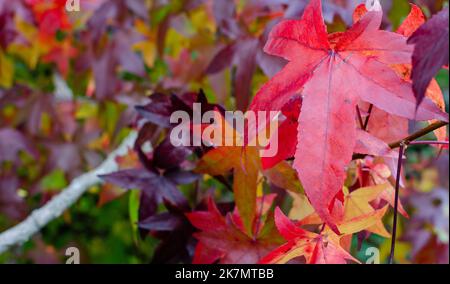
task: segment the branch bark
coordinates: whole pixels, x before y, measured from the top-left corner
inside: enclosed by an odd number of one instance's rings
[[[117,170],[118,166],[115,160],[117,157],[126,154],[129,148],[133,148],[137,135],[137,131],[132,131],[123,141],[117,149],[110,153],[103,163],[95,169],[72,180],[69,186],[39,209],[34,210],[25,220],[0,234],[0,253],[2,253],[14,245],[22,244],[28,240],[51,221],[58,217],[81,197],[81,195],[90,187],[103,181],[98,176],[102,174],[106,174]]]
[[[448,125],[448,122],[439,121],[431,124],[428,126],[408,136],[403,139],[389,144],[390,149],[399,148],[402,143],[407,144],[412,141],[417,139],[435,130],[445,126]]]

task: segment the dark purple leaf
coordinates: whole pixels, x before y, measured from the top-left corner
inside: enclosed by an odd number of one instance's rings
[[[109,43],[104,49],[100,56],[96,57],[94,56],[92,63],[92,68],[94,76],[95,82],[95,94],[98,99],[104,99],[113,96],[116,86],[117,82],[115,68],[117,64],[117,60],[114,55],[114,43]]]
[[[172,105],[170,97],[164,94],[158,93],[154,93],[150,98],[151,102],[143,106],[137,106],[135,107],[139,114],[144,118],[153,123],[162,127],[170,127],[170,116],[172,113]]]
[[[417,102],[418,106],[424,98],[426,90],[431,80],[442,67],[444,65],[449,64],[449,11],[448,7],[437,14],[416,30],[408,40],[408,44],[415,44],[415,46],[412,60],[413,68],[411,77],[413,81],[413,89]]]
[[[154,151],[153,160],[153,165],[160,169],[170,169],[179,167],[182,162],[192,153],[188,148],[182,146],[178,147],[173,146],[168,136]]]
[[[151,216],[139,222],[139,227],[147,230],[166,231],[172,231],[174,230],[182,224],[183,220],[179,219],[181,217],[168,212],[165,212],[160,214]]]
[[[245,111],[249,104],[251,92],[251,86],[253,75],[255,71],[256,65],[256,51],[259,47],[259,43],[258,39],[249,39],[239,43],[238,48],[240,52],[235,55],[236,73],[234,78],[234,83],[236,102],[236,107],[238,110]]]
[[[100,177],[107,182],[112,183],[118,186],[122,187],[126,189],[143,189],[147,187],[151,182],[153,180],[158,176],[156,173],[147,170],[141,169],[127,169],[109,174],[104,175],[100,175]]]
[[[225,68],[230,66],[232,64],[234,56],[235,56],[235,44],[230,44],[219,50],[219,51],[213,58],[211,62],[208,66],[205,72],[208,74],[213,74],[217,73],[221,71]]]
[[[169,172],[165,174],[165,177],[172,181],[173,183],[178,184],[189,184],[199,179],[199,175],[195,174],[191,172],[183,171],[175,171],[173,172]]]
[[[123,70],[134,74],[139,76],[144,77],[146,73],[144,64],[142,60],[138,54],[134,52],[132,47],[134,43],[138,42],[143,40],[142,36],[139,35],[130,27],[123,28],[116,32],[114,36],[115,44],[115,57],[117,58],[118,62]]]
[[[14,27],[13,22],[13,18],[14,14],[11,10],[6,12],[1,12],[0,15],[0,45],[4,50],[8,46],[10,42],[12,42],[17,33]]]
[[[173,182],[161,175],[146,169],[128,169],[104,175],[99,176],[106,181],[126,189],[141,189],[149,197],[153,198],[158,204],[165,200],[167,200],[173,204],[184,206],[187,202],[185,198],[181,193]]]
[[[156,214],[158,205],[154,197],[153,196],[149,196],[146,194],[140,194],[139,206],[138,215],[138,220],[139,222],[146,219],[155,214]],[[139,230],[141,238],[145,238],[148,232],[148,230],[140,228]]]

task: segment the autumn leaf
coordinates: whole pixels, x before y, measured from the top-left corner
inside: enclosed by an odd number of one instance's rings
[[[275,211],[275,223],[280,233],[287,242],[270,253],[260,260],[260,263],[267,264],[282,264],[299,257],[303,256],[308,264],[321,264],[332,263],[334,264],[347,263],[347,260],[359,262],[340,246],[338,237],[333,232],[329,231],[328,234],[318,234],[307,231],[301,228],[288,219],[278,207]]]
[[[288,162],[282,161],[273,167],[269,169],[264,171],[264,175],[270,183],[276,186],[287,190],[293,193],[303,193],[303,188],[297,176],[296,172]]]
[[[361,188],[351,193],[344,192],[343,206],[339,207],[335,207],[334,213],[341,235],[335,234],[331,228],[323,224],[320,233],[314,233],[303,229],[299,226],[315,224],[322,224],[316,213],[313,213],[304,217],[295,224],[291,221],[277,208],[275,212],[275,221],[280,234],[286,239],[287,243],[274,250],[260,261],[262,263],[285,263],[300,256],[304,257],[307,263],[346,263],[349,260],[360,262],[354,258],[342,247],[347,239],[355,233],[365,230],[375,233],[385,237],[390,237],[389,233],[385,230],[382,222],[382,218],[385,214],[387,210],[386,206],[381,209],[374,209],[369,203],[381,194],[385,188],[384,184],[369,188]]]
[[[20,151],[24,151],[30,154],[34,158],[38,160],[39,154],[33,145],[32,141],[31,141],[24,135],[20,132],[15,129],[11,128],[0,128],[0,162],[9,161],[14,161],[19,153]]]
[[[142,230],[149,231],[155,237],[161,240],[155,249],[154,255],[152,259],[152,263],[169,263],[190,261],[192,255],[193,245],[193,234],[195,229],[185,214],[192,211],[189,206],[181,208],[165,200],[164,204],[167,209],[168,210],[163,212],[143,218],[138,224],[139,228]]]
[[[147,66],[151,68],[153,67],[157,54],[157,47],[155,38],[156,38],[155,32],[154,32],[146,25],[144,21],[140,19],[136,19],[135,24],[136,30],[140,33],[145,36],[145,40],[138,42],[133,45],[133,49],[139,51],[143,54],[143,59]]]
[[[293,95],[299,94],[303,96],[302,108],[298,120],[298,143],[295,155],[294,166],[305,189],[307,195],[317,212],[334,231],[338,232],[336,225],[328,209],[332,204],[336,194],[341,190],[345,176],[345,168],[351,160],[356,138],[355,108],[358,101],[362,100],[373,104],[386,112],[412,119],[424,120],[435,119],[448,120],[448,116],[440,111],[431,101],[427,100],[416,110],[415,100],[410,84],[399,78],[389,65],[409,63],[412,50],[406,43],[406,38],[398,34],[379,30],[382,14],[379,2],[346,32],[328,35],[322,18],[321,1],[313,0],[305,10],[301,20],[290,20],[284,21],[275,26],[270,35],[265,47],[267,53],[285,58],[290,62],[275,76],[259,90],[251,105],[251,110],[281,110]]]
[[[5,54],[1,48],[0,49],[0,87],[6,88],[10,88],[12,86],[14,78],[14,66],[12,61]]]
[[[288,158],[293,157],[295,152],[297,143],[297,139],[291,139],[297,136],[298,122],[298,118],[302,104],[302,98],[299,96],[292,98],[289,102],[285,104],[281,110],[281,112],[285,119],[281,121],[279,126],[277,135],[273,135],[273,137],[270,137],[269,143],[266,148],[268,149],[273,145],[271,144],[279,143],[279,141],[283,141],[282,147],[278,147],[278,151],[274,156],[270,157],[261,157],[262,169],[269,169],[277,164],[282,161]]]
[[[140,189],[147,198],[147,203],[151,209],[152,213],[156,213],[156,206],[164,201],[169,202],[181,208],[185,208],[188,203],[184,195],[178,190],[177,185],[191,183],[198,179],[197,175],[189,171],[182,169],[180,164],[187,158],[191,151],[184,147],[176,147],[171,144],[169,139],[165,139],[155,148],[150,159],[146,158],[145,154],[138,153],[142,163],[141,167],[124,169],[108,174],[99,176],[105,181],[121,187],[125,189]]]
[[[363,229],[377,234],[384,237],[390,237],[390,235],[385,229],[381,219],[386,211],[387,207],[377,212],[369,203],[381,195],[386,189],[388,185],[384,184],[371,187],[361,188],[349,193],[344,191],[344,209],[342,219],[338,222],[346,225],[339,225],[339,229],[344,233],[354,233],[362,230]],[[351,226],[347,225],[352,222]],[[372,220],[369,216],[373,216]],[[358,220],[362,223],[357,222]]]
[[[359,185],[362,187],[368,187],[376,185],[384,185],[385,189],[374,202],[378,203],[383,200],[387,202],[394,208],[395,200],[395,190],[389,180],[393,176],[388,166],[384,163],[382,159],[375,159],[372,157],[367,157],[364,159],[358,161],[357,170],[357,177],[359,181]],[[402,204],[400,199],[398,205],[398,210],[401,214],[407,218],[409,217],[407,213]]]
[[[449,45],[448,41],[449,31],[449,9],[447,7],[433,17],[412,34],[408,41],[409,44],[414,44],[414,52],[412,60],[413,68],[411,77],[413,81],[413,88],[417,101],[418,106],[425,97],[425,93],[432,79],[435,75],[442,67],[444,65],[448,65],[449,61]]]
[[[235,201],[244,225],[245,231],[249,236],[253,235],[253,226],[256,214],[256,199],[258,179],[260,164],[259,151],[256,147],[226,146],[222,146],[211,150],[204,155],[197,165],[196,172],[201,173],[206,173],[215,176],[220,175],[224,175],[233,170],[234,177],[233,184],[233,189],[235,197]]]
[[[230,213],[223,217],[211,197],[208,200],[208,211],[199,211],[185,214],[191,222],[200,232],[193,234],[199,241],[196,248],[193,263],[213,263],[217,261],[223,264],[242,264],[255,263],[282,241],[275,227],[273,215],[268,211],[274,199],[275,195],[269,195],[258,199],[258,206],[264,205],[262,212],[262,216],[258,216],[261,220],[257,229],[254,237],[250,237],[245,233],[244,228],[239,225],[242,221],[238,212]]]
[[[407,119],[384,112],[375,107],[369,115],[370,119],[368,125],[369,132],[389,143],[390,142],[399,140],[408,135],[408,123]],[[410,4],[411,8],[410,12],[406,18],[395,32],[407,37],[411,36],[425,21],[425,17],[419,7],[413,4]],[[433,102],[445,113],[445,102],[443,94],[436,80],[432,78],[425,92],[425,96]],[[411,72],[412,68],[411,64],[398,64],[391,67],[398,73],[398,75],[409,82],[411,82]],[[353,17],[356,23],[367,11],[364,4],[362,4],[355,9],[355,13]],[[434,131],[435,134],[438,140],[444,141],[447,136],[446,128],[441,128]],[[432,120],[428,121],[433,124],[436,120]]]
[[[214,124],[210,125],[213,130],[208,142],[212,145],[219,146],[208,151],[197,164],[196,172],[214,176],[227,175],[232,169],[233,177],[233,189],[236,205],[243,222],[246,233],[251,237],[254,233],[253,229],[256,213],[256,205],[257,187],[260,181],[259,178],[261,167],[260,151],[262,148],[259,144],[260,139],[253,140],[247,145],[244,144],[245,135],[234,129],[232,124],[224,118],[220,112],[215,112]],[[277,122],[273,122],[269,127],[276,127]],[[208,140],[208,135],[202,135],[203,140]],[[254,140],[257,146],[250,146]],[[217,132],[221,137],[215,136]],[[204,132],[208,131],[205,127]]]

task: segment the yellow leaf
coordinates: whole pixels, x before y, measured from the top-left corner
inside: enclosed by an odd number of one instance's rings
[[[12,61],[5,55],[1,49],[0,50],[0,87],[9,88],[12,86],[14,75],[14,65]]]
[[[153,67],[155,61],[157,50],[155,43],[150,41],[144,41],[136,43],[133,45],[133,49],[142,53],[144,61],[148,67]]]
[[[344,216],[341,224],[344,223],[350,222],[356,218],[367,215],[374,214],[375,209],[368,203],[380,196],[387,188],[388,184],[382,184],[374,186],[361,188],[357,190],[345,195],[344,208]],[[391,235],[386,230],[381,220],[382,216],[378,216],[378,220],[369,227],[365,228],[368,231],[379,235],[384,237],[388,237]]]
[[[38,31],[34,25],[30,24],[22,19],[20,16],[16,16],[14,20],[17,30],[30,42],[31,42],[35,41],[37,37]]]
[[[289,193],[293,199],[293,204],[291,209],[289,213],[289,218],[295,220],[302,220],[313,213],[314,213],[314,209],[308,200],[306,196],[306,195],[299,193]]]
[[[365,214],[349,220],[344,223],[338,225],[339,230],[342,234],[347,235],[356,233],[366,229],[375,228],[379,228],[374,226],[378,225],[377,224],[385,214],[388,208],[387,204],[386,206],[381,209],[372,211],[371,213]],[[389,236],[389,233],[386,234]],[[385,235],[384,233],[381,235]],[[382,230],[379,231],[382,232]]]

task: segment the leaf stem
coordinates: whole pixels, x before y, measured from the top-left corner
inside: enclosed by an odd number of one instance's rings
[[[395,198],[394,209],[393,226],[392,231],[391,248],[389,260],[389,264],[392,264],[393,262],[395,250],[396,237],[397,229],[398,207],[399,200],[399,196],[400,180],[401,176],[402,160],[404,151],[405,143],[401,141],[399,148],[398,164],[397,169],[395,188]]]
[[[356,105],[356,110],[359,123],[362,130],[364,130],[364,123],[362,117],[362,115],[360,109],[358,105]]]
[[[260,229],[261,222],[263,211],[265,199],[264,191],[262,194],[261,201],[261,205],[259,209],[259,215],[256,221],[256,222],[253,235],[253,240],[256,241],[256,239],[259,233]]]
[[[421,141],[413,141],[409,142],[409,145],[449,145],[449,142],[447,141],[428,141],[425,140]]]
[[[368,111],[368,114],[364,122],[363,129],[364,131],[367,130],[368,124],[371,114],[371,113],[373,109],[373,104],[370,104]]]

